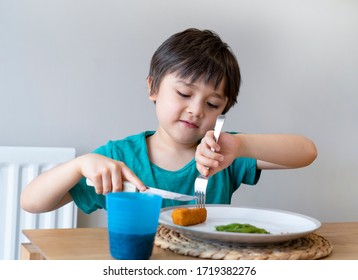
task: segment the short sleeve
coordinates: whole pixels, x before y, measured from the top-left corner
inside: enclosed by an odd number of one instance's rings
[[[231,177],[234,184],[233,187],[233,191],[237,190],[241,184],[254,185],[259,181],[261,174],[261,170],[257,169],[257,160],[253,158],[237,158],[229,168],[230,177]]]
[[[94,187],[88,186],[86,183],[86,179],[82,178],[69,192],[78,208],[82,211],[87,214],[89,214],[97,210],[97,209],[101,209],[105,208],[105,196],[100,194],[96,194]]]

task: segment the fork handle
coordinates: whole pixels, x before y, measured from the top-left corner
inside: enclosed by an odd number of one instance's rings
[[[221,131],[225,121],[225,115],[219,115],[217,118],[216,123],[214,129],[214,140],[217,142],[219,138]]]

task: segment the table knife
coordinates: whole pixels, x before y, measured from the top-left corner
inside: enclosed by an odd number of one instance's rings
[[[151,187],[147,187],[147,190],[143,191],[143,193],[147,193],[154,194],[161,196],[162,198],[175,200],[182,201],[189,201],[194,200],[197,198],[195,196],[187,195],[169,191]],[[123,191],[126,192],[139,192],[139,191],[135,186],[135,185],[128,181],[124,181],[126,182],[123,182]],[[92,181],[86,178],[86,182],[88,186],[94,186],[94,185]]]

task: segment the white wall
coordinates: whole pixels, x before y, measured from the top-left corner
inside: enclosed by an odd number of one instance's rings
[[[356,160],[358,153],[357,113],[358,97],[358,2],[353,0],[251,1],[226,0],[216,1],[201,0],[163,1],[156,0],[108,1],[83,0],[41,1],[0,0],[0,145],[61,146],[76,147],[78,154],[86,153],[110,139],[116,139],[144,130],[157,128],[153,105],[147,98],[146,79],[150,58],[157,47],[170,35],[189,27],[205,28],[217,31],[236,53],[242,71],[243,83],[238,104],[229,113],[226,129],[253,133],[286,132],[303,134],[313,139],[318,147],[319,155],[314,164],[307,168],[297,170],[264,172],[257,187],[242,186],[234,197],[233,203],[237,205],[277,208],[306,214],[324,221],[358,221],[358,176]],[[105,212],[99,211],[89,216],[80,214],[80,226],[106,226]]]

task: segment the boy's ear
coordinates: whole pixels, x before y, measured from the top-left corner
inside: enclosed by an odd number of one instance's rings
[[[153,80],[151,76],[148,76],[147,78],[147,82],[148,90],[149,94],[151,94],[151,90],[152,80]]]
[[[152,92],[151,88],[153,79],[151,76],[148,76],[147,81],[148,90],[149,96],[148,96],[150,100],[155,101],[156,99],[156,94]]]

